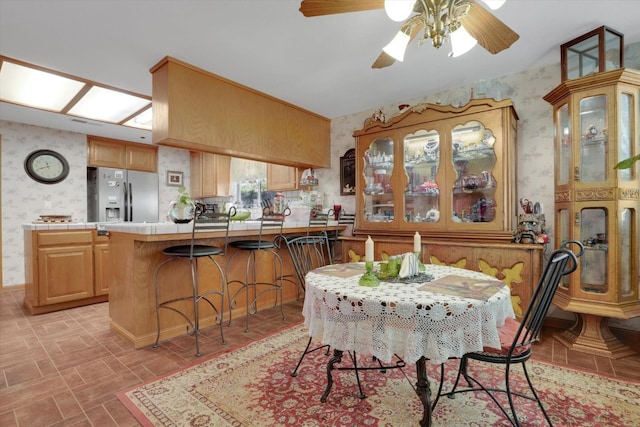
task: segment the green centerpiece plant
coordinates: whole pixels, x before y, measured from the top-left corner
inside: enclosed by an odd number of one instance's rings
[[[189,223],[194,218],[195,212],[195,203],[184,186],[178,188],[178,197],[170,203],[168,213],[169,218],[175,223],[179,224],[182,223]]]

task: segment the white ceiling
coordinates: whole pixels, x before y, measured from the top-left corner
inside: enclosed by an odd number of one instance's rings
[[[605,24],[625,34],[625,45],[640,41],[640,0],[510,0],[494,14],[519,34],[520,38],[511,48],[492,56],[479,46],[460,58],[447,58],[448,46],[436,50],[428,42],[419,47],[415,40],[409,47],[403,62],[384,69],[370,68],[381,49],[397,32],[399,24],[390,21],[382,10],[307,18],[298,11],[300,0],[0,0],[0,54],[69,74],[142,94],[151,95],[152,77],[148,69],[168,55],[330,118],[358,112],[452,88],[468,85],[478,80],[512,74],[527,69],[560,62],[560,44]],[[0,119],[29,123],[85,133],[139,141],[142,136],[150,140],[150,133],[96,122],[84,124],[72,122],[70,117],[0,103]]]

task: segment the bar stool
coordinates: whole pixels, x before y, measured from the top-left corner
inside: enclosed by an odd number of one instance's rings
[[[164,249],[163,254],[170,257],[160,263],[155,272],[155,287],[157,330],[156,340],[153,347],[157,349],[160,337],[160,309],[167,309],[179,314],[187,321],[187,334],[195,336],[196,356],[200,356],[199,341],[200,326],[199,301],[205,301],[214,311],[214,323],[217,318],[219,324],[222,344],[224,344],[223,325],[224,295],[226,284],[224,271],[214,257],[226,255],[230,217],[235,215],[235,208],[231,208],[228,213],[219,213],[206,210],[199,204],[196,209],[192,230],[190,244],[173,246]],[[161,301],[161,287],[158,280],[159,274],[163,267],[174,261],[183,259],[189,261],[191,272],[191,290],[190,294]],[[199,283],[198,262],[199,258],[207,258],[213,263],[220,275],[220,290],[211,290],[200,294]],[[225,234],[224,247],[196,244],[196,235],[197,231],[223,231]],[[180,301],[192,301],[193,319],[175,304]],[[218,309],[210,298],[216,295],[220,297],[220,308]]]
[[[239,294],[244,290],[246,307],[246,323],[245,332],[249,331],[249,315],[257,313],[257,300],[263,295],[272,291],[276,293],[275,308],[279,304],[283,320],[286,319],[283,308],[283,262],[278,252],[285,218],[291,213],[287,207],[283,214],[272,213],[268,207],[263,209],[263,214],[260,220],[260,228],[258,240],[243,240],[233,241],[228,244],[237,250],[229,258],[226,265],[227,278],[230,267],[238,255],[242,253],[247,253],[245,272],[245,281],[237,279],[227,281],[227,286],[230,314]],[[272,282],[258,281],[256,255],[261,252],[269,254],[272,258],[272,266],[274,277]],[[264,234],[270,230],[276,230],[276,235],[270,240],[265,239]],[[241,285],[232,295],[231,290],[232,283]],[[253,288],[254,296],[250,299],[251,288]],[[231,315],[228,322],[230,326],[232,320]]]

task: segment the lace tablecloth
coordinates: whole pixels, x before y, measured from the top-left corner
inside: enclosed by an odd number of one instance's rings
[[[511,303],[509,286],[504,286],[494,278],[478,272],[451,267],[427,264],[425,273],[433,276],[434,282],[402,284],[381,282],[379,287],[371,288],[359,286],[358,281],[364,271],[364,263],[350,263],[326,266],[309,272],[306,277],[306,291],[303,312],[310,336],[321,338],[322,344],[328,344],[337,349],[373,355],[385,362],[390,362],[395,353],[409,363],[413,363],[423,356],[434,363],[441,363],[452,357],[460,358],[465,353],[482,350],[485,346],[501,348],[497,328],[502,325],[507,317],[515,318]],[[470,295],[469,288],[485,288],[484,294]],[[437,283],[453,277],[452,283]],[[470,279],[466,284],[464,278]]]

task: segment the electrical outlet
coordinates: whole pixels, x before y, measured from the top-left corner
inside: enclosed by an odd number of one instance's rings
[[[52,202],[49,200],[45,200],[44,203],[44,208],[47,209],[51,209],[52,207]]]

